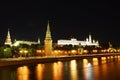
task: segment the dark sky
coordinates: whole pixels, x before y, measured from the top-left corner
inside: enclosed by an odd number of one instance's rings
[[[119,2],[114,2],[105,0],[101,1],[81,0],[75,1],[71,1],[67,0],[67,1],[58,0],[54,1],[48,0],[49,1],[43,0],[45,1],[40,0],[37,4],[37,2],[28,1],[24,2],[5,2],[2,4],[1,2],[0,9],[0,41],[1,45],[3,43],[5,38],[6,38],[7,29],[9,28],[11,32],[11,34],[12,40],[16,39],[21,40],[32,40],[37,41],[38,36],[41,40],[41,42],[43,42],[45,35],[47,23],[48,19],[50,21],[51,35],[52,33],[53,42],[55,42],[59,39],[68,39],[72,36],[78,39],[79,40],[85,40],[90,32],[93,38],[93,39],[97,40],[101,43],[108,43],[109,41],[114,44],[120,44],[120,33],[119,29],[120,23],[120,9]]]

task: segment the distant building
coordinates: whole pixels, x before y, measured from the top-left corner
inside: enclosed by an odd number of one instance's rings
[[[13,46],[19,46],[21,44],[25,44],[29,45],[36,44],[40,44],[40,43],[39,39],[38,42],[32,41],[19,40],[15,40],[13,44]]]
[[[5,45],[14,46],[19,46],[21,44],[25,44],[29,45],[36,44],[40,44],[40,39],[38,37],[38,41],[30,41],[20,40],[16,40],[12,43],[10,34],[10,30],[8,28],[8,31],[6,39],[4,43]]]
[[[9,28],[8,30],[5,42],[4,44],[7,45],[12,46],[12,43],[10,33]]]
[[[75,38],[71,38],[70,40],[65,40],[61,39],[57,41],[57,44],[61,46],[66,45],[74,45],[72,46],[76,45],[87,46],[99,46],[99,42],[94,40],[93,41],[90,34],[88,38],[87,37],[85,41],[80,41]]]

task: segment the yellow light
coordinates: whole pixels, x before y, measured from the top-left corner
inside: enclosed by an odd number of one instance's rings
[[[88,67],[88,60],[87,59],[83,59],[83,67]]]
[[[24,50],[24,53],[28,53],[28,51],[26,50]]]
[[[18,67],[17,72],[17,74],[18,80],[29,80],[29,76],[30,72],[27,66],[21,66],[23,67]]]
[[[53,63],[52,67],[53,69],[53,80],[62,80],[62,72],[63,66],[62,62],[58,61],[60,62],[57,62]]]
[[[36,67],[36,76],[37,80],[42,80],[43,78],[43,74],[45,67],[45,65],[43,64],[38,64]]]
[[[78,74],[77,69],[77,64],[76,60],[71,60],[70,63],[70,71],[71,77],[70,75],[71,79],[78,80],[78,77],[77,74],[78,76],[77,72]]]
[[[72,55],[73,54],[76,54],[78,52],[75,50],[71,50]]]
[[[36,50],[37,53],[41,53],[41,50]]]
[[[93,50],[93,53],[97,53],[97,50]]]
[[[23,53],[23,50],[18,51],[21,53]]]
[[[88,50],[83,50],[83,53],[88,53]]]
[[[98,65],[98,58],[93,58],[93,65]]]

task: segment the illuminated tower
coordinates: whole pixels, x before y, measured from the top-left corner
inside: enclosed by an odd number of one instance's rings
[[[40,38],[38,38],[38,44],[40,44]]]
[[[89,33],[89,42],[92,43],[91,35]]]
[[[9,28],[8,31],[6,39],[4,44],[7,45],[13,46],[12,45],[11,38]]]
[[[49,20],[47,26],[46,36],[44,41],[44,45],[45,51],[46,56],[50,56],[52,52],[52,41],[50,29],[49,22]]]

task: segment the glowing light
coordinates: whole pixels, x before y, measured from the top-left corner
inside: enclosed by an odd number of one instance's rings
[[[93,58],[93,65],[98,65],[98,58]]]
[[[106,60],[106,57],[101,57],[102,60]]]
[[[23,67],[18,67],[17,72],[17,76],[18,80],[29,80],[29,76],[30,72],[27,66],[21,66]]]
[[[101,62],[102,64],[106,63],[106,57],[101,57]]]
[[[71,76],[71,80],[78,80],[77,71],[77,65],[76,60],[71,60],[70,63],[70,70]]]
[[[62,62],[58,61],[60,62],[55,63],[57,62],[53,63],[53,80],[62,80],[62,71],[63,67],[62,69],[63,65]]]
[[[88,67],[88,60],[87,59],[83,59],[83,67]]]
[[[21,50],[18,52],[23,53],[23,51]]]
[[[85,80],[90,80],[88,79],[95,80],[91,78],[93,77],[90,75],[94,75],[93,74],[92,70],[93,72],[92,67],[91,63],[90,62],[89,64],[87,59],[83,59],[83,69],[84,67],[83,72]]]
[[[118,60],[120,60],[120,56],[118,56]]]
[[[44,72],[45,66],[44,64],[38,64],[36,67],[36,76],[37,80],[43,80],[43,76],[42,78]]]
[[[113,59],[113,56],[111,56],[111,59]]]
[[[83,50],[83,53],[88,53],[88,50]]]
[[[92,66],[91,63],[88,63],[88,67],[91,67]]]
[[[41,53],[43,51],[40,50],[36,50],[37,53]]]
[[[98,50],[93,50],[93,53],[97,53]]]
[[[78,52],[75,50],[71,50],[72,55],[73,54],[76,54]]]

